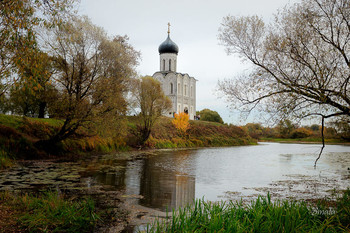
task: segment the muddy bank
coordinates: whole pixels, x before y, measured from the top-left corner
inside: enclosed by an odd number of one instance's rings
[[[70,199],[77,199],[89,196],[95,201],[98,213],[101,215],[101,219],[96,226],[96,232],[122,232],[133,227],[129,227],[131,220],[139,218],[140,213],[136,211],[130,211],[127,202],[131,197],[125,196],[124,189],[116,190],[113,186],[100,183],[95,181],[93,177],[109,176],[107,174],[119,174],[124,168],[122,162],[136,160],[152,152],[128,152],[115,155],[93,156],[83,160],[65,162],[57,160],[50,160],[40,161],[34,160],[18,161],[17,165],[6,171],[1,171],[0,176],[0,191],[7,191],[17,193],[43,193],[49,190],[63,194]],[[7,207],[4,203],[0,204],[0,215],[6,217],[0,218],[7,221],[0,221],[1,229],[14,229],[14,232],[21,232],[21,229],[17,222],[16,210]],[[111,160],[122,161],[119,166],[115,166],[115,161],[111,163]]]

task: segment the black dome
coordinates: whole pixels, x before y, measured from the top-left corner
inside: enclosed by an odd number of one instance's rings
[[[178,46],[170,39],[169,34],[167,38],[159,47],[158,50],[160,54],[165,53],[174,53],[178,54],[179,50]]]

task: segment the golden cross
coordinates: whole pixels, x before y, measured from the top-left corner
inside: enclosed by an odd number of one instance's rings
[[[171,26],[169,21],[168,24],[168,34],[170,34],[170,26]]]

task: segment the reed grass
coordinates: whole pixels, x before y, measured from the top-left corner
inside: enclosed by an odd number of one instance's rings
[[[3,169],[11,167],[14,165],[14,161],[8,154],[6,151],[0,148],[0,170]]]
[[[259,197],[249,205],[245,205],[241,202],[235,202],[231,201],[225,202],[208,202],[200,199],[196,200],[194,204],[185,207],[173,212],[172,216],[166,221],[158,219],[147,227],[147,232],[349,232],[350,216],[350,191],[348,190],[338,199],[333,207],[329,206],[329,202],[318,202],[316,206],[311,207],[308,203],[301,201],[282,200],[272,201],[269,194],[267,197]]]
[[[15,195],[8,192],[0,192],[0,202],[6,204],[20,213],[18,217],[18,223],[23,230],[30,232],[92,232],[99,218],[98,214],[96,213],[94,201],[90,198],[85,198],[73,200],[67,199],[62,195],[60,195],[56,192],[48,191],[41,195],[25,194]]]

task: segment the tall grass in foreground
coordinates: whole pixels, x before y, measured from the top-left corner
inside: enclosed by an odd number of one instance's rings
[[[99,218],[100,217],[96,214],[95,205],[91,198],[87,198],[76,200],[65,199],[63,195],[58,195],[57,192],[52,192],[50,191],[38,196],[30,194],[21,194],[17,196],[8,192],[0,192],[0,203],[3,203],[13,208],[19,213],[18,218],[18,222],[21,228],[22,228],[29,232],[92,232]]]
[[[147,232],[349,232],[350,216],[350,191],[348,190],[342,197],[338,199],[333,207],[328,206],[332,202],[318,202],[317,206],[311,207],[306,202],[296,201],[276,201],[272,202],[269,195],[266,197],[260,197],[249,205],[245,205],[241,202],[220,202],[216,203],[200,200],[196,200],[194,204],[186,207],[174,212],[168,221],[163,221],[158,219],[151,225],[147,226]]]
[[[0,148],[0,170],[3,169],[11,167],[14,163],[13,159],[10,157],[6,151]]]

